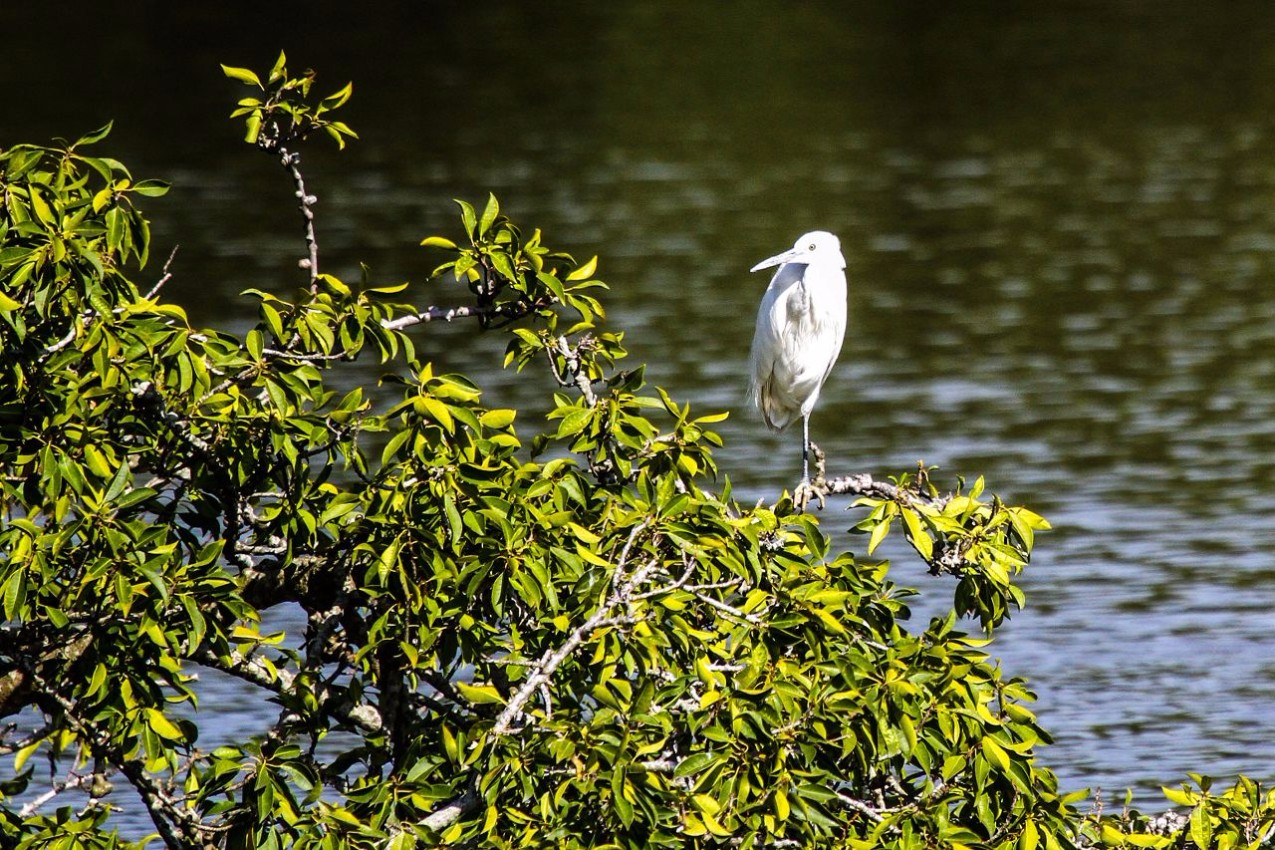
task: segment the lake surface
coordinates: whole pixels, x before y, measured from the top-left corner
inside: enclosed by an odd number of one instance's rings
[[[834,474],[906,472],[922,457],[945,480],[981,474],[1009,501],[1029,505],[1054,522],[1024,580],[1029,602],[992,645],[1007,671],[1032,681],[1042,722],[1057,738],[1042,758],[1069,788],[1102,787],[1111,801],[1133,786],[1139,805],[1164,807],[1155,789],[1194,772],[1275,779],[1275,117],[1275,7],[1267,3],[917,3],[745,2],[727,7],[669,2],[372,4],[347,21],[348,5],[279,3],[250,21],[191,4],[133,3],[105,22],[61,4],[34,12],[33,31],[56,31],[69,50],[49,64],[46,39],[29,39],[0,57],[7,98],[0,145],[82,134],[114,117],[117,129],[103,150],[176,188],[150,206],[159,258],[180,242],[170,294],[201,323],[240,326],[252,308],[235,294],[251,286],[285,293],[300,280],[301,239],[290,184],[275,163],[238,143],[238,126],[223,118],[241,90],[221,77],[217,62],[268,69],[278,48],[320,72],[320,89],[356,81],[347,119],[363,137],[341,156],[314,144],[305,159],[326,270],[356,279],[361,260],[379,282],[413,281],[422,302],[458,303],[459,293],[426,279],[436,258],[416,246],[425,234],[457,234],[453,196],[479,203],[493,190],[513,219],[578,257],[600,254],[611,317],[652,380],[703,411],[731,409],[719,462],[742,499],[771,498],[798,477],[799,436],[772,437],[745,408],[743,378],[755,309],[767,280],[746,270],[816,227],[840,234],[851,280],[849,337],[812,424]],[[463,326],[430,326],[418,346],[441,366],[478,376],[494,403],[524,404],[543,391],[499,367],[504,341]],[[269,721],[269,708],[211,682],[202,706],[227,735]],[[896,580],[922,588],[917,618],[941,609],[952,591],[897,548]],[[844,500],[833,500],[821,518],[843,547],[862,550]]]

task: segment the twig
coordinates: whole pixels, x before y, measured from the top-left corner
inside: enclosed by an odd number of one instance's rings
[[[333,361],[351,358],[349,352],[343,350],[339,352],[328,354],[313,353],[309,354],[298,353],[269,348],[263,348],[261,353],[265,356],[303,361]]]
[[[532,668],[532,672],[498,717],[493,728],[493,735],[502,736],[510,732],[516,719],[521,715],[523,707],[538,688],[547,683],[555,671],[586,638],[598,628],[616,621],[610,612],[616,606],[627,601],[633,588],[648,577],[658,567],[658,561],[653,559],[621,582],[632,549],[639,535],[648,527],[649,523],[644,522],[633,528],[620,554],[612,579],[614,589],[609,598],[604,599],[595,612],[571,632],[566,641],[555,650],[545,656]]]
[[[433,306],[414,314],[391,320],[383,320],[380,325],[387,330],[400,330],[418,324],[436,321],[450,322],[457,319],[488,316],[492,314],[509,316],[513,318],[518,318],[531,312],[533,306],[529,305],[523,308],[520,303],[514,306],[503,304],[463,306],[448,308]]]
[[[463,794],[435,810],[421,822],[423,826],[431,830],[440,831],[477,807],[480,801],[479,797],[471,789],[467,789]]]
[[[695,592],[693,595],[701,601],[720,611],[727,616],[755,625],[761,623],[761,619],[755,615],[751,614],[747,614],[737,609],[706,594]]]
[[[69,331],[61,338],[44,349],[41,359],[45,359],[69,346],[75,339],[79,332],[88,328],[99,315],[94,309],[87,309],[75,318]],[[163,268],[163,273],[160,279],[145,296],[145,300],[153,300],[162,288],[172,277],[170,266],[179,246],[175,246],[169,256]],[[123,313],[123,308],[117,307],[111,312],[117,315]]]
[[[659,587],[649,591],[632,595],[630,601],[640,601],[667,593],[671,591],[683,588],[688,582],[694,571],[696,564],[690,553],[684,552],[683,558],[686,569],[680,577],[671,584]],[[705,589],[705,585],[697,589]]]
[[[902,490],[894,484],[875,480],[869,473],[858,473],[821,482],[828,495],[840,495],[849,494],[889,500],[903,500],[916,504],[921,504],[942,508],[950,499],[949,495],[935,497],[913,490]]]
[[[47,737],[51,734],[52,727],[49,723],[39,729],[33,732],[16,742],[0,744],[0,755],[6,755],[17,752]],[[6,736],[10,732],[14,730],[12,723],[5,731]]]
[[[94,778],[92,774],[82,776],[71,773],[65,781],[55,781],[50,789],[22,807],[19,812],[19,817],[24,819],[30,817],[44,805],[66,790],[82,788],[86,785],[91,785]]]
[[[202,648],[190,656],[191,660],[260,686],[280,695],[288,695],[293,692],[297,675],[285,669],[272,668],[263,661],[233,651],[228,658],[223,659],[207,648]],[[379,712],[375,706],[366,702],[353,703],[330,692],[330,687],[322,686],[315,695],[322,709],[325,713],[358,727],[368,734],[379,734],[383,728],[383,722]]]
[[[672,759],[664,758],[660,758],[641,762],[638,765],[648,772],[653,773],[673,773],[678,763]]]
[[[813,443],[811,447],[814,456],[816,473],[811,487],[815,495],[842,495],[849,494],[894,501],[903,501],[910,504],[931,506],[941,510],[952,498],[951,494],[935,496],[922,491],[920,487],[926,479],[922,465],[916,488],[902,489],[893,484],[876,480],[868,473],[853,474],[828,480],[825,476],[826,464],[826,454]]]
[[[127,778],[141,798],[156,829],[166,844],[171,847],[185,847],[194,844],[194,832],[216,832],[222,830],[204,824],[193,810],[184,807],[152,779],[143,764],[122,754],[113,744],[108,733],[92,725],[91,721],[80,718],[77,706],[40,677],[36,677],[39,685],[60,706],[69,725],[89,745],[90,751],[108,761]]]
[[[556,350],[565,359],[567,375],[560,374],[552,360],[552,352],[548,352],[550,357],[551,367],[556,379],[562,387],[573,386],[577,387],[587,404],[591,407],[596,405],[597,399],[592,387],[592,382],[582,365],[579,355],[579,348],[589,343],[589,338],[585,337],[574,349],[569,346],[566,336],[559,336],[556,341]]]
[[[826,495],[856,495],[894,501],[901,501],[908,504],[930,506],[941,510],[951,499],[952,494],[934,496],[921,490],[926,479],[923,466],[918,477],[918,487],[903,489],[891,483],[875,480],[869,473],[858,473],[831,479],[826,479],[826,455],[816,444],[811,443],[810,448],[814,460],[815,474],[810,482],[804,482],[794,490],[793,500],[798,510],[804,510],[811,498],[817,498],[822,509]]]
[[[308,250],[308,257],[300,261],[301,267],[308,270],[310,278],[310,290],[312,294],[317,293],[319,272],[319,252],[314,223],[315,219],[312,208],[317,202],[317,197],[307,192],[303,176],[299,168],[300,153],[288,151],[286,147],[279,145],[278,150],[281,164],[291,173],[296,189],[296,195],[299,200],[299,207],[305,222],[305,238]]]
[[[876,823],[881,823],[884,819],[881,813],[882,810],[878,810],[861,801],[851,797],[843,793],[836,793],[837,800],[848,807],[863,814]]]
[[[78,328],[82,327],[87,325],[87,320],[82,317],[77,317],[68,333],[56,342],[45,348],[44,355],[46,357],[56,353],[70,344],[76,337]]]
[[[170,270],[171,265],[180,246],[175,244],[172,250],[162,269],[162,274],[160,278],[152,288],[148,292],[145,297],[146,300],[153,300],[167,283],[171,280],[173,276]]]
[[[547,687],[554,672],[596,629],[630,620],[626,618],[611,615],[613,609],[629,602],[633,589],[658,569],[658,559],[652,558],[625,578],[625,572],[638,538],[649,526],[649,522],[644,521],[632,529],[618,559],[612,577],[612,589],[591,616],[573,630],[561,645],[535,662],[529,675],[496,719],[490,734],[497,737],[508,735],[515,730],[514,724],[522,715],[524,706],[534,695]],[[433,830],[441,830],[476,808],[480,801],[470,788],[465,793],[441,806],[424,820],[423,824]]]

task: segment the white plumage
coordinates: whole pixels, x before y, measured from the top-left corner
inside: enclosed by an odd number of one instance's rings
[[[763,297],[757,317],[750,362],[750,395],[770,429],[781,432],[800,415],[803,422],[803,482],[808,482],[809,417],[842,347],[847,315],[845,263],[837,236],[824,231],[814,231],[801,236],[790,250],[758,263],[751,272],[779,265]]]

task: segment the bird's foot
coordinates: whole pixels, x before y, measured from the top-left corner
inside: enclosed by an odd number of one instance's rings
[[[820,511],[825,508],[828,491],[826,484],[826,459],[825,454],[815,443],[811,442],[807,444],[807,451],[814,457],[815,475],[813,482],[808,476],[808,469],[802,471],[806,473],[793,494],[793,502],[799,511],[804,511],[812,498],[818,498]]]
[[[812,498],[817,498],[820,510],[824,510],[826,503],[827,488],[823,485],[822,477],[813,482],[804,479],[795,489],[792,497],[795,507],[800,511],[804,511]]]

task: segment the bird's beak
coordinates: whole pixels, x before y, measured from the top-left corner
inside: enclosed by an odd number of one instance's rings
[[[776,266],[793,260],[798,257],[800,252],[794,248],[760,262],[751,268],[749,272],[754,272]]]

